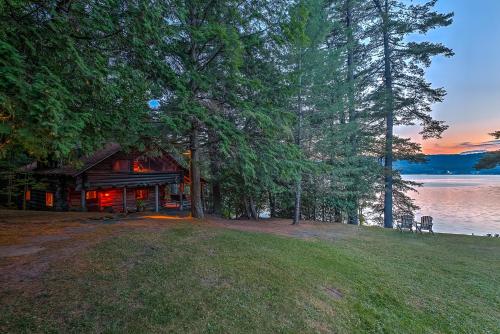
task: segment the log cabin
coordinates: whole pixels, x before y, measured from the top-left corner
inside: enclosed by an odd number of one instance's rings
[[[110,143],[100,150],[88,156],[81,158],[79,162],[70,166],[43,165],[34,163],[24,168],[23,173],[30,173],[42,186],[27,188],[22,199],[26,208],[30,210],[83,211],[130,212],[148,210],[157,212],[162,209],[186,210],[190,208],[189,183],[189,171],[184,167],[179,159],[164,151],[150,158],[145,152],[125,152],[118,143]]]

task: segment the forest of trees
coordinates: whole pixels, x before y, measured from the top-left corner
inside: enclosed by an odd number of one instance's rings
[[[432,105],[443,100],[446,92],[426,81],[425,72],[434,56],[452,56],[453,52],[442,44],[426,41],[425,35],[428,31],[451,24],[453,14],[435,12],[436,1],[378,0],[115,0],[89,1],[67,0],[0,0],[0,162],[2,170],[13,170],[32,160],[58,159],[71,163],[80,152],[88,153],[111,141],[133,148],[144,148],[152,143],[180,153],[190,150],[192,177],[193,217],[204,217],[200,189],[200,175],[209,181],[209,212],[231,218],[246,216],[256,220],[263,211],[274,217],[328,221],[363,223],[369,211],[386,227],[392,227],[394,219],[416,208],[407,194],[416,184],[404,181],[392,165],[396,159],[417,160],[422,159],[419,145],[394,133],[394,126],[419,124],[423,138],[439,137],[447,126],[430,116]],[[151,100],[157,100],[157,108],[148,107]]]

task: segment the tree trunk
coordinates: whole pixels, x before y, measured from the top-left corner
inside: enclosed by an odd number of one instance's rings
[[[22,208],[24,210],[28,209],[27,208],[26,194],[28,189],[27,174],[28,173],[24,173],[24,185],[23,189],[24,189],[23,195],[23,199]]]
[[[355,121],[356,116],[355,113],[355,102],[354,71],[354,39],[352,19],[352,0],[347,0],[346,5],[346,17],[347,39],[347,75],[348,89],[347,93],[348,107],[348,111],[349,121],[351,122]]]
[[[295,199],[295,206],[294,211],[293,224],[299,224],[300,220],[300,215],[301,215],[300,211],[301,201],[301,182],[299,179],[296,184]]]
[[[273,192],[269,192],[269,198],[270,214],[270,218],[274,218],[276,215],[276,207],[275,198],[272,193]]]
[[[386,131],[385,135],[386,139],[385,146],[384,182],[384,228],[393,228],[393,172],[393,117],[394,111],[393,88],[391,62],[391,52],[389,42],[389,15],[388,0],[386,0],[384,8],[383,27],[384,62],[385,99],[386,125]]]
[[[356,121],[355,99],[354,64],[354,39],[352,17],[352,0],[346,0],[346,16],[347,38],[347,73],[348,91],[347,95],[349,123],[355,123]],[[353,209],[348,214],[348,224],[359,225],[358,206],[358,196],[356,194],[353,199],[354,205]],[[351,133],[349,140],[352,150],[352,156],[357,156],[357,133]]]
[[[315,221],[317,220],[317,199],[315,195],[314,197],[313,207],[312,220]]]
[[[252,196],[249,199],[249,205],[251,216],[252,219],[257,220],[258,220],[258,216],[256,208],[255,202]]]
[[[198,128],[194,123],[191,133],[191,142],[190,146],[191,158],[191,171],[190,175],[191,179],[191,211],[192,217],[197,218],[203,219],[204,217],[201,195],[201,185],[200,166],[199,147]]]
[[[209,146],[210,166],[212,178],[211,180],[212,188],[211,194],[212,204],[212,213],[220,216],[222,213],[222,196],[220,186],[220,179],[221,161],[218,146],[218,139],[217,135],[214,130],[209,130],[208,135]]]
[[[244,199],[243,197],[245,207],[246,215],[248,219],[252,219],[252,214],[250,206],[250,202],[246,195],[244,195]]]
[[[334,222],[338,223],[342,223],[342,214],[340,210],[336,209],[334,211],[334,219],[333,217]]]
[[[222,213],[222,197],[220,188],[220,184],[217,179],[215,180],[212,185],[212,196],[213,214],[220,216]]]
[[[301,74],[302,68],[302,54],[300,54],[299,62],[298,66],[299,74],[299,82],[298,105],[298,119],[296,139],[296,145],[301,149],[301,140],[302,120],[303,116],[302,109],[302,72]],[[298,179],[295,186],[295,200],[293,222],[294,225],[299,224],[300,220],[301,200],[301,175],[299,175]]]
[[[7,203],[8,207],[10,207],[12,206],[13,188],[14,173],[9,173],[8,176],[8,196]]]

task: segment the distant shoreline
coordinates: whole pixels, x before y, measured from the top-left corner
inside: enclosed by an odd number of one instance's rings
[[[420,175],[500,175],[500,165],[492,169],[476,170],[475,167],[478,162],[484,155],[484,153],[477,153],[475,154],[462,154],[430,155],[426,156],[427,161],[418,163],[406,160],[399,160],[394,163],[394,169],[399,170],[401,174]]]

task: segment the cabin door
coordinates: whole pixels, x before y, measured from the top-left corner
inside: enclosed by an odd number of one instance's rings
[[[86,197],[86,206],[89,212],[90,211],[98,211],[99,209],[99,205],[98,192],[94,190],[95,191],[87,191],[85,195]]]

